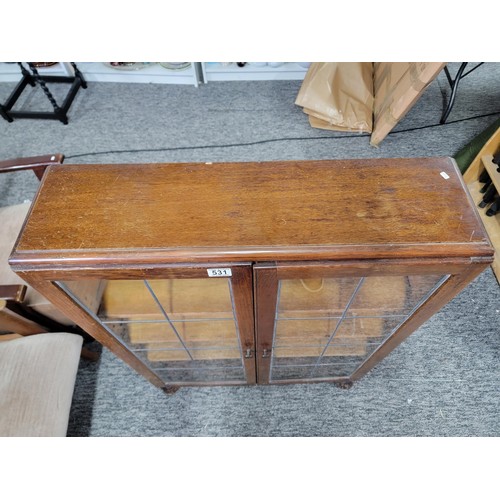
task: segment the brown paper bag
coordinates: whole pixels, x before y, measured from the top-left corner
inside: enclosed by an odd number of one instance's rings
[[[371,132],[372,128],[373,92],[373,70],[371,62],[343,62],[339,63],[312,63],[305,77],[295,103],[303,108],[310,117],[311,125],[334,130]]]
[[[322,129],[338,131],[344,131],[344,133],[347,129],[343,127],[335,125],[332,125],[328,122],[314,116],[309,116],[309,121],[310,125],[314,128],[318,128]]]
[[[377,146],[411,108],[429,85],[447,63],[397,62],[378,63],[313,63],[305,77],[295,103],[303,108],[304,112],[309,115],[309,121],[312,127],[338,131],[349,131],[372,132],[370,143]]]
[[[436,77],[446,63],[434,62],[413,62],[409,63],[401,62],[380,62],[374,64],[374,127],[370,142],[373,145],[378,145],[413,106],[428,86]]]

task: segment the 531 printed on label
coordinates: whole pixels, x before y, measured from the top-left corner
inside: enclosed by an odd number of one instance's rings
[[[232,276],[231,268],[210,268],[212,269],[207,269],[208,275],[210,277],[227,277]]]

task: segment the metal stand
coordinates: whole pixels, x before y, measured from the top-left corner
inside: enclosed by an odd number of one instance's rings
[[[31,73],[26,69],[22,63],[18,63],[22,73],[22,78],[5,103],[0,105],[0,115],[9,122],[12,122],[14,118],[55,119],[60,121],[64,124],[68,123],[67,113],[80,87],[87,88],[87,84],[81,73],[74,62],[70,62],[75,74],[73,77],[53,76],[41,76],[35,66],[31,63],[27,63]],[[28,85],[34,87],[38,84],[41,88],[54,109],[54,112],[20,111],[12,111],[13,107],[24,90]],[[54,97],[47,86],[46,83],[70,83],[71,87],[63,102],[62,106],[58,105]]]
[[[483,62],[480,63],[466,73],[464,75],[464,72],[468,63],[463,61],[460,66],[454,79],[453,80],[446,65],[444,70],[449,83],[452,90],[449,102],[445,110],[444,111],[440,121],[441,125],[445,123],[453,107],[459,82],[463,78],[469,74],[483,64]]]

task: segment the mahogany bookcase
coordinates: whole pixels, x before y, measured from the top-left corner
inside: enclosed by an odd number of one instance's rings
[[[256,384],[312,382],[332,382],[348,388],[459,292],[493,261],[493,249],[453,159],[447,158],[218,163],[55,165],[48,167],[10,259],[11,268],[96,339],[157,386],[169,392],[185,385]]]

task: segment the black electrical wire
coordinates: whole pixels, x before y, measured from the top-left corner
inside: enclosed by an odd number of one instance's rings
[[[193,146],[167,147],[165,148],[152,148],[121,150],[111,150],[82,153],[66,156],[65,159],[71,159],[83,157],[112,154],[116,154],[150,152],[163,152],[172,151],[195,150],[211,149],[252,146],[277,142],[294,141],[307,141],[347,139],[356,139],[362,137],[368,137],[371,135],[366,133],[358,134],[354,133],[350,135],[317,137],[290,137],[267,139],[256,141],[241,143],[220,144]],[[476,119],[500,114],[500,110],[496,112],[460,119],[449,121],[443,124],[440,123],[405,129],[401,130],[393,131],[388,135],[392,135],[430,128],[447,126],[453,124]]]

